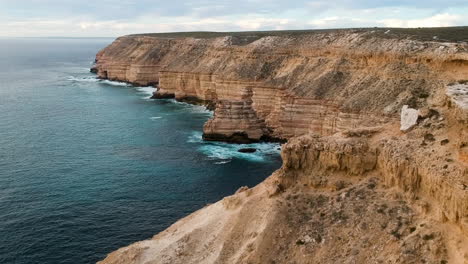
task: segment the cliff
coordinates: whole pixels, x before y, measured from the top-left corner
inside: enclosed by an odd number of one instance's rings
[[[110,254],[103,263],[438,263],[468,263],[468,84],[468,43],[422,41],[408,38],[384,37],[377,31],[344,30],[303,34],[248,38],[237,36],[209,38],[177,38],[139,35],[122,37],[97,54],[95,70],[99,77],[158,87],[154,98],[174,97],[179,100],[204,103],[215,110],[214,117],[204,125],[204,139],[237,142],[249,142],[263,140],[288,140],[282,149],[283,166],[264,182],[252,189],[242,188],[234,195],[200,210],[178,222],[152,239],[134,244]],[[414,113],[414,121],[404,133],[400,129],[400,111],[404,105]]]
[[[131,82],[141,85],[159,84],[156,97],[174,97],[180,100],[193,100],[208,101],[216,104],[214,118],[207,123],[204,129],[205,139],[228,140],[235,138],[256,141],[264,137],[286,139],[311,132],[328,135],[351,128],[384,123],[395,117],[402,105],[421,107],[425,105],[427,97],[436,94],[444,84],[462,79],[468,75],[468,57],[466,44],[423,42],[373,37],[371,32],[356,33],[346,31],[290,37],[266,37],[247,43],[232,36],[205,39],[183,38],[162,38],[143,36],[133,36],[121,37],[97,55],[97,70],[100,77]]]

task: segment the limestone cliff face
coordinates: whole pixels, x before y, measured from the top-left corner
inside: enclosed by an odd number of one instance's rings
[[[312,186],[326,185],[331,177],[327,176],[318,176],[312,170],[331,171],[338,174],[342,172],[350,176],[355,175],[360,176],[376,172],[386,188],[396,187],[424,213],[430,213],[433,218],[441,222],[451,222],[458,226],[463,234],[468,235],[468,193],[467,189],[468,169],[465,163],[450,159],[456,156],[457,147],[452,150],[448,146],[441,149],[435,142],[423,148],[420,147],[421,141],[406,137],[395,139],[387,138],[378,140],[374,139],[336,135],[332,137],[321,138],[308,135],[294,139],[286,145],[282,153],[284,165],[282,169],[287,171],[279,183],[283,186],[293,186],[300,182]]]
[[[468,74],[468,44],[419,42],[407,40],[384,39],[373,37],[372,33],[341,32],[290,37],[265,37],[250,43],[241,43],[234,37],[206,39],[180,38],[175,39],[138,36],[121,37],[98,54],[96,69],[100,77],[130,82],[142,85],[158,85],[157,97],[174,97],[181,100],[196,99],[217,105],[213,119],[206,124],[204,131],[207,139],[228,140],[234,138],[258,141],[261,137],[286,139],[311,132],[323,135],[329,135],[349,128],[382,124],[391,120],[404,104],[416,107],[425,106],[427,97],[435,96],[445,84],[462,79]]]
[[[190,215],[149,240],[139,242],[111,253],[102,263],[419,263],[468,263],[468,83],[468,44],[423,42],[372,37],[372,32],[358,33],[345,31],[294,37],[266,37],[250,43],[242,43],[234,37],[207,39],[169,39],[139,36],[122,37],[98,54],[96,69],[100,77],[159,87],[155,97],[204,102],[215,108],[215,116],[204,125],[204,139],[242,142],[277,138],[289,140],[282,148],[283,167],[253,189],[243,187],[235,194]],[[418,118],[408,131],[400,132],[399,113],[403,105],[418,109]]]

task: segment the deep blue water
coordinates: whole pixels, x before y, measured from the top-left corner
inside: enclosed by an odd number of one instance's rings
[[[97,51],[110,43],[112,39],[0,39],[0,263],[94,263],[110,252],[133,242],[149,238],[180,218],[235,191],[243,185],[254,186],[281,165],[276,145],[258,145],[260,152],[253,154],[242,154],[235,151],[242,146],[201,142],[201,127],[211,114],[202,107],[189,105],[167,100],[149,100],[150,88],[132,87],[124,84],[98,80],[88,70]]]

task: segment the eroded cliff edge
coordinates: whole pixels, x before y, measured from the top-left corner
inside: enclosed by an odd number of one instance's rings
[[[468,70],[466,44],[423,42],[408,40],[373,38],[371,32],[359,33],[341,32],[290,37],[265,37],[252,42],[245,43],[235,37],[199,39],[189,38],[162,38],[143,36],[131,36],[121,37],[98,54],[96,69],[100,77],[131,82],[141,85],[158,84],[159,90],[156,97],[174,97],[180,100],[195,100],[208,101],[216,104],[215,117],[206,124],[204,130],[206,138],[228,140],[236,134],[252,140],[259,140],[262,136],[285,139],[310,132],[328,135],[348,128],[373,125],[389,121],[406,104],[416,108],[425,105],[427,97],[441,91],[444,83],[465,79]]]
[[[103,263],[422,263],[466,263],[468,259],[468,183],[467,150],[468,146],[467,87],[464,80],[468,78],[468,45],[464,43],[444,43],[375,37],[371,32],[340,31],[298,36],[265,37],[252,41],[231,37],[201,39],[140,36],[121,37],[97,55],[96,70],[100,77],[159,87],[154,97],[203,102],[215,108],[215,115],[203,128],[207,140],[246,141],[289,139],[282,151],[283,167],[264,182],[252,189],[243,188],[234,195],[184,218],[151,240],[140,242],[110,254]],[[400,112],[404,104],[418,110],[417,125],[405,133],[399,130]]]

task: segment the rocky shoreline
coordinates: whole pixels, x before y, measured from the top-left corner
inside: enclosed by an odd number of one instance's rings
[[[102,263],[442,263],[468,263],[468,118],[468,44],[383,38],[370,31],[362,32],[349,30],[297,36],[268,36],[246,43],[237,41],[235,36],[202,39],[186,38],[160,38],[156,36],[123,36],[97,54],[94,71],[99,77],[145,85],[158,85],[154,98],[170,98],[205,105],[214,110],[214,116],[204,126],[204,139],[243,143],[271,140],[288,141],[282,148],[283,167],[253,189],[242,188],[234,195],[206,207],[183,219],[150,240],[139,242],[110,254]]]

